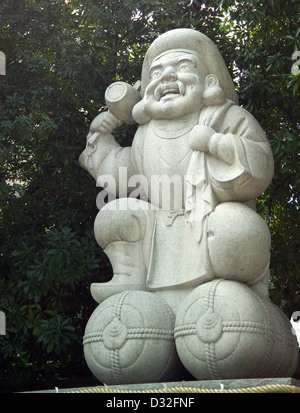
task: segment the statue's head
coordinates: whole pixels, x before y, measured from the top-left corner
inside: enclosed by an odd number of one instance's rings
[[[222,104],[226,98],[239,102],[227,68],[221,55],[214,43],[206,36],[201,33],[191,29],[176,29],[165,33],[156,39],[149,48],[145,57],[142,70],[141,87],[142,100],[134,111],[134,115],[139,122],[139,114],[142,113],[144,118],[165,119],[172,119],[193,112],[200,111],[203,106],[218,105]]]

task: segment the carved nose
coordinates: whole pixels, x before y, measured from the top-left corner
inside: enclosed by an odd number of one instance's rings
[[[177,80],[177,75],[175,71],[172,67],[167,67],[164,71],[162,75],[162,80]]]

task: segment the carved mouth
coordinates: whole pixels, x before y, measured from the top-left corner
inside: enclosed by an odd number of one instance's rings
[[[169,84],[161,86],[161,89],[160,98],[162,98],[169,95],[176,95],[180,94],[179,86],[176,84],[172,84],[174,83],[170,84]]]

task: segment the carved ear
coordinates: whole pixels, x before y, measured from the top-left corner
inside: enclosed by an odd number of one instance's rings
[[[220,84],[218,77],[214,74],[208,74],[205,79],[205,86],[208,87],[219,86]]]
[[[214,74],[210,74],[206,76],[205,81],[205,88],[203,97],[205,106],[207,106],[220,105],[224,103],[226,98],[223,90],[220,84],[218,77]]]

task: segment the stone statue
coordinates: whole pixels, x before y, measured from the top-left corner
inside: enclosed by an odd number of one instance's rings
[[[272,151],[263,130],[251,114],[238,105],[238,98],[227,68],[216,46],[203,34],[191,29],[174,29],[158,37],[148,49],[142,67],[141,82],[133,87],[120,81],[108,87],[105,97],[109,110],[98,115],[91,124],[86,147],[79,159],[80,165],[89,171],[99,186],[107,189],[115,199],[100,208],[94,227],[96,240],[110,259],[114,274],[111,282],[91,284],[91,294],[99,305],[88,324],[84,340],[86,359],[93,373],[104,383],[122,383],[176,379],[182,374],[181,363],[197,379],[254,377],[291,375],[296,367],[298,349],[288,321],[280,310],[271,303],[268,296],[270,236],[266,222],[255,212],[255,199],[262,194],[271,182],[274,170]],[[111,134],[122,122],[139,125],[130,147],[122,148]],[[132,360],[140,339],[150,348],[141,352],[138,362]],[[154,354],[165,351],[168,356],[155,367]],[[153,326],[144,312],[161,314]],[[162,305],[172,317],[160,323],[163,316]],[[271,333],[274,326],[281,328],[281,332]],[[138,312],[128,324],[132,307],[132,314]],[[112,178],[115,185],[106,185]],[[139,374],[150,369],[153,373]],[[117,358],[110,364],[112,354]]]

